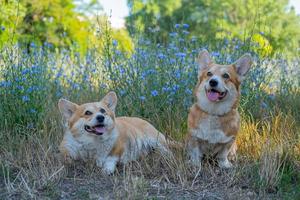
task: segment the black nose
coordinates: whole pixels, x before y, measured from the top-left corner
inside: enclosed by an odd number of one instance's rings
[[[214,79],[212,79],[209,81],[209,85],[212,87],[216,87],[218,85],[218,81]]]
[[[98,115],[96,118],[98,122],[102,123],[103,122],[104,122],[105,117],[101,115]]]

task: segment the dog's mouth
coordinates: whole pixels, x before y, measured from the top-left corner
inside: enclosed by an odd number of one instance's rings
[[[85,131],[86,131],[90,133],[98,135],[102,135],[106,132],[106,128],[104,124],[98,124],[94,126],[90,126],[86,125],[84,127]]]
[[[227,94],[227,91],[223,92],[221,92],[215,89],[208,89],[210,90],[206,90],[206,95],[209,100],[213,102],[221,101]]]

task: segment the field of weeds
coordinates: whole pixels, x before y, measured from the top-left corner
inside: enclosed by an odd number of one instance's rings
[[[137,116],[148,120],[170,138],[182,142],[187,132],[187,116],[189,108],[195,100],[192,92],[196,84],[197,66],[195,59],[199,51],[204,48],[208,49],[216,63],[233,63],[239,56],[248,51],[247,44],[237,40],[225,40],[215,47],[188,36],[188,25],[177,25],[176,30],[169,35],[169,42],[165,44],[154,44],[145,38],[136,38],[134,52],[126,53],[118,49],[118,42],[107,37],[103,45],[106,51],[100,53],[92,48],[83,55],[66,49],[59,50],[48,44],[41,46],[32,43],[27,49],[16,46],[7,46],[0,51],[0,199],[300,199],[300,82],[299,59],[286,59],[284,55],[261,58],[250,51],[255,61],[242,87],[242,95],[239,109],[242,117],[241,128],[238,138],[238,156],[234,162],[235,168],[228,170],[221,170],[210,160],[205,161],[202,171],[193,168],[187,163],[185,149],[174,149],[175,159],[165,158],[154,152],[149,156],[124,166],[120,165],[115,175],[107,176],[92,162],[84,163],[79,161],[69,165],[64,165],[59,158],[58,146],[63,136],[62,118],[57,107],[58,99],[62,97],[78,103],[90,102],[100,100],[106,92],[113,90],[117,93],[119,101],[116,112],[117,116]]]

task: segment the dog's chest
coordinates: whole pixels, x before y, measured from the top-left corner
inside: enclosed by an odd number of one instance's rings
[[[96,144],[94,139],[88,136],[82,136],[78,138],[77,137],[77,141],[80,143],[81,147],[79,150],[81,152],[80,154],[84,155],[89,158],[94,158],[96,154],[97,148],[98,145]]]
[[[191,130],[192,131],[192,135],[197,138],[208,142],[209,143],[213,144],[220,143],[227,143],[233,139],[233,136],[227,136],[224,132],[218,116],[209,116],[200,120],[197,127]]]

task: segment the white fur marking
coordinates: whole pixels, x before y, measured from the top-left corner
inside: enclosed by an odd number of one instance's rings
[[[219,117],[215,116],[210,116],[207,118],[202,120],[198,126],[198,128],[196,129],[192,129],[192,134],[193,136],[212,144],[221,143],[226,143],[232,140],[233,138],[233,136],[226,136],[222,130],[221,131],[221,126],[217,118]]]
[[[112,174],[115,171],[117,163],[119,159],[118,157],[114,156],[108,156],[105,160],[103,164],[103,168],[104,172],[108,174]]]

